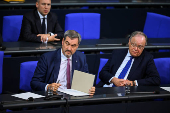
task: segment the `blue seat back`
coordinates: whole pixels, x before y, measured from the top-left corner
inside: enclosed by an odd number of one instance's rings
[[[100,62],[97,76],[96,80],[96,84],[98,84],[100,81],[99,77],[99,73],[102,69],[105,64],[107,63],[108,59],[100,58]]]
[[[149,37],[147,38],[170,38],[170,17],[154,13],[148,12],[147,11],[147,15],[144,28],[143,32]]]
[[[89,9],[89,6],[84,6],[79,9]]]
[[[0,95],[2,93],[3,81],[3,62],[4,52],[2,51],[0,51]]]
[[[34,74],[34,72],[36,68],[38,61],[27,61],[29,62],[25,62],[21,63],[20,68],[20,90],[27,91],[32,91],[31,86],[30,88],[30,83],[32,78]]]
[[[74,30],[81,34],[82,39],[99,39],[100,37],[100,14],[96,13],[70,13],[65,16],[65,31],[70,30]]]
[[[3,19],[3,29],[2,33],[3,41],[6,42],[14,42],[18,41],[18,40],[20,33],[21,26],[23,17],[23,15],[14,15],[10,16],[4,16]]]
[[[154,59],[155,64],[159,73],[161,81],[161,84],[170,84],[170,58],[156,58],[158,59]]]

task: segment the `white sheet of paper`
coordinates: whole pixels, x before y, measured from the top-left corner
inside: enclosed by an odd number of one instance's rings
[[[88,73],[87,73],[75,70],[74,69],[74,73],[72,83],[71,89],[77,90],[82,92],[87,93],[89,92],[89,88],[90,90],[93,85],[95,77],[96,76]]]
[[[68,94],[74,96],[85,96],[90,94],[86,93],[76,90],[72,89],[58,89],[58,91]]]
[[[165,90],[170,92],[170,87],[159,87]]]
[[[15,94],[11,96],[17,97],[23,99],[28,99],[29,97],[33,97],[34,99],[39,98],[45,97],[46,96],[35,94],[36,93],[27,92],[25,93]]]
[[[59,87],[58,91],[74,96],[85,96],[89,95],[88,93],[91,88],[93,85],[94,80],[95,76],[95,75],[90,74],[83,72],[75,70],[74,69],[74,73],[72,83],[71,89],[60,89]]]

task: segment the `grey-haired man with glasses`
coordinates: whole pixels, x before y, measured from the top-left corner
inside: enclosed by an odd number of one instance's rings
[[[127,85],[136,86],[156,86],[160,85],[160,77],[154,62],[153,57],[151,54],[144,50],[145,46],[146,44],[147,46],[147,37],[144,33],[139,31],[136,31],[132,33],[130,38],[129,39],[129,44],[128,42],[129,48],[129,49],[115,50],[112,52],[112,56],[108,61],[101,71],[99,75],[100,78],[103,83],[108,84],[111,86],[115,87],[116,86],[125,86],[127,83]]]

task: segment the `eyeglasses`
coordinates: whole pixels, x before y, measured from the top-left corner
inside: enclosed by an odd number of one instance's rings
[[[132,47],[136,47],[141,50],[144,49],[144,46],[140,45],[135,45],[137,44],[133,43],[130,41]]]
[[[71,45],[70,44],[68,41],[65,41],[66,46],[71,46],[71,48],[74,48],[78,46],[78,45],[75,44]]]

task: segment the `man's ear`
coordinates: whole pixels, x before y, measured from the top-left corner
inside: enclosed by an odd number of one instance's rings
[[[128,45],[130,45],[130,37],[129,40]]]
[[[64,37],[62,40],[62,46],[64,42]]]
[[[36,8],[38,8],[38,2],[36,2]]]

